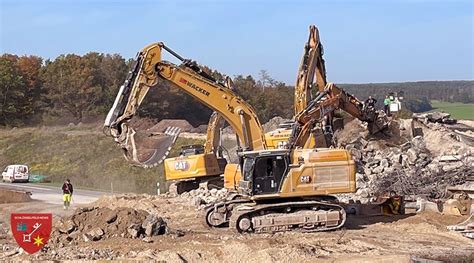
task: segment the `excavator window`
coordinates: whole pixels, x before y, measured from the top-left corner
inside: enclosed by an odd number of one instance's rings
[[[258,158],[255,164],[254,172],[253,174],[254,178],[253,182],[254,194],[275,193],[279,191],[280,185],[285,172],[287,167],[287,164],[284,156],[278,155],[268,156]]]
[[[192,155],[203,154],[204,152],[204,146],[202,145],[186,145],[188,146],[183,146],[179,155],[182,156],[188,156]]]

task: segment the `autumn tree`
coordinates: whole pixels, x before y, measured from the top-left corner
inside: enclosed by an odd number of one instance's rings
[[[0,57],[0,125],[20,125],[27,121],[32,119],[39,114],[44,106],[43,101],[41,80],[39,76],[39,72],[42,65],[42,59],[35,56],[25,56],[19,57],[15,55],[5,54]]]
[[[76,55],[68,54],[70,55],[62,55],[58,57],[53,61],[46,64],[44,74],[44,85],[47,90],[47,97],[52,103],[52,113],[60,114],[65,111],[72,115],[76,121],[82,121],[85,113],[93,109],[96,104],[101,98],[101,93],[102,89],[94,78],[94,74],[97,69],[93,68],[93,62]]]

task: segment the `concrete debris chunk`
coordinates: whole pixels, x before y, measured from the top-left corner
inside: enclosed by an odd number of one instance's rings
[[[462,157],[458,155],[444,155],[438,158],[439,162],[452,162],[461,160]]]
[[[127,229],[128,234],[133,238],[138,238],[141,230],[141,228],[140,224],[131,224]]]
[[[96,241],[101,239],[104,234],[104,232],[101,228],[97,227],[93,229],[84,234],[85,238],[84,238],[85,240]]]
[[[72,232],[76,229],[76,225],[74,223],[71,219],[67,219],[69,220],[61,221],[58,227],[58,231],[61,233],[63,233],[68,234]]]
[[[411,149],[408,149],[406,153],[407,159],[409,164],[415,164],[415,161],[416,163],[418,157],[416,152],[413,148],[409,148]]]
[[[167,226],[164,220],[160,217],[151,214],[147,216],[147,217],[143,222],[141,226],[143,228],[145,235],[150,237],[153,236],[161,235],[166,233],[166,228]]]

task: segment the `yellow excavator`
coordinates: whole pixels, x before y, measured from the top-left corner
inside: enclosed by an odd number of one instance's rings
[[[327,84],[325,62],[323,58],[324,51],[320,38],[318,28],[314,25],[309,26],[309,36],[304,48],[303,53],[297,74],[294,96],[294,117],[295,117],[304,110],[312,99],[313,95],[313,91],[322,92]],[[270,148],[283,148],[288,142],[292,130],[293,122],[283,123],[280,128],[266,133],[267,145]],[[308,148],[323,147],[327,147],[331,145],[331,140],[328,136],[321,138],[320,133],[321,130],[316,129],[313,130],[306,146]],[[269,144],[273,141],[273,145]],[[331,131],[333,129],[327,129]]]
[[[229,226],[239,232],[261,232],[297,229],[309,231],[321,231],[339,228],[345,223],[345,211],[329,194],[355,192],[355,164],[347,150],[326,148],[316,149],[304,148],[315,125],[338,108],[345,110],[362,120],[368,122],[373,132],[384,127],[383,119],[375,113],[369,114],[363,111],[362,103],[332,84],[327,84],[323,92],[309,102],[306,108],[298,114],[286,149],[268,149],[262,127],[252,107],[226,86],[202,71],[195,61],[184,59],[161,42],[146,47],[139,52],[134,66],[120,90],[104,124],[104,131],[113,138],[123,149],[127,159],[141,163],[148,163],[158,160],[167,154],[176,137],[175,132],[170,131],[164,135],[140,133],[129,127],[129,123],[149,89],[155,86],[159,79],[167,81],[186,92],[218,113],[227,121],[239,138],[242,149],[239,153],[239,163],[225,165],[224,180],[227,187],[236,189],[240,194],[238,198],[216,203],[206,210],[205,220],[210,227]],[[182,62],[179,66],[161,59],[163,50],[168,52]]]
[[[141,162],[135,158],[129,158],[136,165],[147,167],[155,166],[164,160],[164,168],[166,180],[175,182],[170,187],[174,189],[173,191],[179,193],[193,189],[198,187],[200,182],[206,182],[218,187],[222,187],[223,181],[221,177],[227,162],[222,153],[221,138],[220,130],[224,127],[225,120],[215,111],[209,121],[204,145],[189,145],[183,146],[178,156],[166,159],[162,157],[154,160],[152,159]],[[309,36],[304,48],[302,59],[298,70],[297,79],[295,87],[295,116],[307,106],[308,101],[312,96],[311,92],[316,86],[319,91],[323,90],[326,84],[326,74],[323,56],[323,50],[321,42],[320,44],[319,32],[316,26],[312,25],[309,29]],[[286,123],[281,127],[265,134],[265,138],[268,149],[282,148],[287,144],[291,131],[292,123]],[[178,128],[168,128],[165,133],[172,135],[170,143],[174,142],[180,131]],[[231,79],[227,77],[224,84],[228,88],[233,89],[233,85]],[[313,148],[316,144],[315,136],[311,136],[308,148]],[[136,148],[136,144],[132,144],[129,148]],[[318,82],[313,84],[315,76]]]
[[[207,131],[206,141],[204,145],[195,145],[183,146],[181,153],[178,157],[170,158],[164,160],[164,167],[166,180],[175,182],[172,186],[175,192],[180,193],[192,189],[197,188],[200,182],[208,182],[218,187],[222,187],[222,181],[221,176],[227,163],[226,159],[222,156],[221,143],[219,130],[224,126],[224,119],[215,111],[209,120]],[[319,36],[319,32],[316,26],[312,25],[309,28],[309,36],[304,48],[302,59],[298,70],[297,79],[295,87],[295,99],[294,108],[295,116],[303,110],[304,110],[312,96],[312,89],[323,91],[327,83],[326,78],[325,62],[323,58],[323,48]],[[293,122],[282,124],[278,129],[265,133],[265,140],[268,149],[285,148],[291,133]],[[314,148],[317,142],[315,134],[313,131],[306,148]],[[233,85],[231,79],[227,78],[225,83],[226,87],[233,89]],[[316,77],[317,82],[313,83]]]

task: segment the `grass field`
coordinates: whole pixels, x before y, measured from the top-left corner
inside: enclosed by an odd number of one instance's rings
[[[31,173],[50,177],[53,185],[58,185],[66,178],[70,178],[74,184],[80,187],[110,191],[113,185],[114,192],[155,193],[157,180],[164,187],[163,165],[150,169],[131,166],[122,155],[121,149],[114,143],[112,139],[102,134],[96,125],[84,125],[75,127],[54,127],[32,128],[0,129],[0,170],[7,165],[19,163],[29,165]],[[202,140],[179,138],[171,154],[176,155],[182,145],[202,143]]]
[[[451,114],[451,117],[456,119],[463,120],[474,120],[474,104],[472,103],[468,104],[460,103],[453,103],[433,100],[431,102],[433,108],[435,108],[431,111],[443,111]]]

